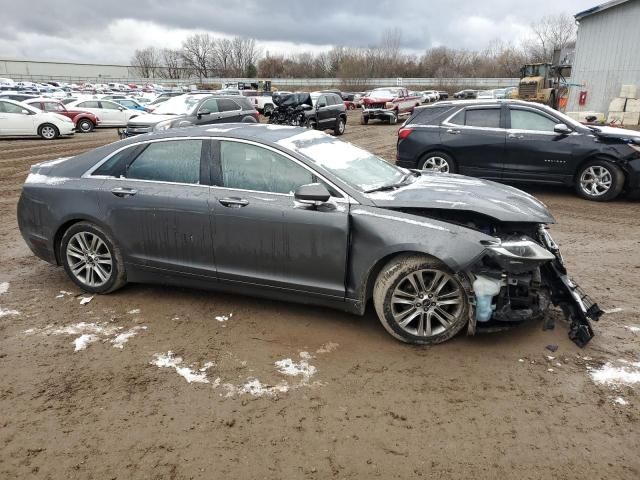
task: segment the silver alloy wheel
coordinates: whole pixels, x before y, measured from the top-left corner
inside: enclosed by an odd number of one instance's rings
[[[106,284],[109,280],[113,272],[113,260],[112,255],[107,245],[100,237],[93,233],[84,231],[77,233],[71,238],[67,244],[66,251],[67,262],[70,270],[77,280],[86,285],[92,287],[100,287]]]
[[[433,156],[435,157],[430,157],[426,159],[422,167],[422,170],[428,171],[445,173],[449,173],[450,169],[449,164],[447,160],[443,158],[438,156]]]
[[[425,269],[410,273],[401,279],[394,290],[391,299],[391,312],[399,327],[412,335],[423,337],[429,337],[441,334],[453,326],[464,312],[464,305],[463,292],[458,282],[449,274],[439,270]]]
[[[340,134],[343,134],[345,130],[345,122],[341,119],[339,119],[338,122],[338,130]]]
[[[54,127],[47,125],[46,125],[41,128],[41,135],[46,139],[52,139],[56,137],[56,131]]]
[[[594,165],[583,171],[580,180],[580,186],[585,193],[591,196],[600,196],[608,192],[612,185],[613,179],[611,172],[606,167],[598,165]]]

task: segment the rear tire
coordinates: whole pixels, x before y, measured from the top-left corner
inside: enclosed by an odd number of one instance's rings
[[[367,125],[369,121],[369,117],[361,116],[361,125]]]
[[[59,258],[67,274],[73,282],[86,292],[100,294],[110,293],[120,288],[126,284],[126,274],[122,255],[118,247],[102,229],[90,222],[79,222],[69,227],[61,239],[59,249]]]
[[[436,151],[425,154],[418,163],[418,169],[431,172],[450,173],[455,173],[457,168],[455,161],[452,156],[447,153],[440,151]]]
[[[435,258],[419,254],[405,254],[396,257],[383,267],[375,283],[373,297],[375,309],[383,326],[394,338],[407,343],[425,345],[441,343],[455,336],[467,324],[468,318],[469,304],[466,292],[462,284],[444,264]]]
[[[389,117],[389,123],[390,125],[394,125],[397,124],[398,120],[397,113],[394,113],[393,115]]]
[[[76,127],[79,132],[84,133],[89,133],[93,131],[95,127],[94,123],[90,120],[85,118],[77,122],[77,123]]]
[[[624,174],[620,167],[607,160],[601,159],[598,159],[588,162],[580,168],[575,179],[575,188],[578,195],[583,198],[594,201],[607,201],[615,199],[622,191],[624,186],[625,178]]]
[[[38,135],[42,138],[46,140],[53,140],[57,138],[60,134],[58,128],[54,125],[48,123],[41,125],[38,129]]]
[[[334,128],[334,132],[333,132],[335,136],[340,136],[344,134],[345,130],[346,124],[345,120],[341,117],[338,117],[336,124]]]

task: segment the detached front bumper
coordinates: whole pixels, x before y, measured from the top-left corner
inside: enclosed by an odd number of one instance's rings
[[[390,109],[378,108],[368,108],[364,107],[362,112],[362,116],[367,119],[382,120],[388,120],[394,118],[398,119],[395,110]]]

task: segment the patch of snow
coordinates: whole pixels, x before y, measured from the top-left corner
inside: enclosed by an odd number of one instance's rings
[[[316,373],[316,367],[310,365],[306,360],[302,360],[298,363],[294,362],[289,358],[288,358],[274,362],[275,366],[279,372],[285,375],[292,376],[302,376],[305,381],[307,380]]]
[[[92,296],[90,297],[82,297],[80,301],[80,305],[84,305],[87,304],[92,301],[94,297]]]
[[[286,382],[282,382],[276,385],[266,385],[260,382],[257,378],[249,378],[245,384],[238,386],[229,383],[225,383],[223,387],[227,392],[225,396],[230,397],[240,394],[248,394],[257,397],[268,396],[272,396],[278,393],[285,393],[289,391],[290,387]]]
[[[95,342],[98,340],[98,336],[91,334],[84,334],[79,337],[75,339],[73,343],[75,347],[74,346],[74,351],[78,351],[85,350],[90,344]]]
[[[621,362],[626,364],[625,366],[621,367],[616,366],[609,362],[601,367],[596,369],[588,367],[592,380],[596,383],[607,385],[631,385],[640,383],[640,362]]]
[[[37,173],[30,173],[24,183],[31,184],[37,184],[58,185],[63,184],[72,179],[65,177],[57,177],[49,176]]]
[[[229,320],[233,315],[233,313],[230,313],[227,317],[227,315],[216,316],[215,319],[219,322],[224,322]]]
[[[618,313],[623,311],[623,308],[617,307],[616,308],[608,309],[603,310],[603,313],[608,314]]]
[[[632,332],[636,333],[640,333],[640,326],[624,326],[624,328],[625,328]]]
[[[216,364],[213,362],[207,362],[198,370],[201,372],[203,372],[214,366]]]
[[[133,315],[138,314],[142,311],[139,309],[133,309],[129,311],[126,313]]]
[[[548,368],[547,371],[550,372],[554,372],[554,369],[552,368]]]
[[[309,360],[313,358],[308,352],[304,351],[303,351],[299,353],[300,357],[306,360]]]
[[[526,361],[524,359],[520,359],[518,360],[520,363],[524,363]]]
[[[620,397],[616,397],[614,400],[614,403],[624,406],[629,404],[628,403],[624,398]]]
[[[0,294],[3,294],[7,292],[9,288],[9,282],[3,282],[1,283],[0,284]]]
[[[0,307],[0,317],[8,316],[10,315],[14,316],[16,315],[20,315],[20,312],[16,310],[12,309],[5,309],[2,307]]]
[[[131,329],[125,332],[120,333],[116,337],[111,340],[114,348],[118,348],[123,349],[125,343],[127,343],[129,339],[137,335],[140,330],[145,330],[148,328],[145,326],[136,326]]]
[[[315,353],[319,353],[321,354],[325,353],[329,353],[333,351],[338,348],[339,344],[332,342],[328,342],[328,343],[321,345],[321,347],[315,351],[317,352]]]
[[[32,328],[25,330],[22,332],[27,335],[30,335],[35,333],[36,331],[36,329]]]
[[[181,357],[176,357],[173,351],[169,351],[165,354],[154,354],[154,359],[150,363],[161,368],[172,368],[189,383],[210,383],[204,371],[195,371],[191,368],[186,366],[182,366],[183,360]]]
[[[546,358],[550,361],[554,360],[555,358],[555,357],[547,355]]]
[[[79,322],[79,323],[53,329],[49,328],[43,330],[43,333],[57,335],[74,335],[88,333],[107,336],[112,335],[122,329],[122,327],[112,325],[107,322],[99,323],[93,323]]]

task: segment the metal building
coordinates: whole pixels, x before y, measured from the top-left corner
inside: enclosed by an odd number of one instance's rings
[[[636,85],[640,96],[640,0],[613,0],[576,14],[575,18],[578,23],[576,50],[571,76],[567,111],[593,111],[606,113],[612,99],[620,95],[621,86],[627,84]],[[586,92],[581,103],[581,92]]]

